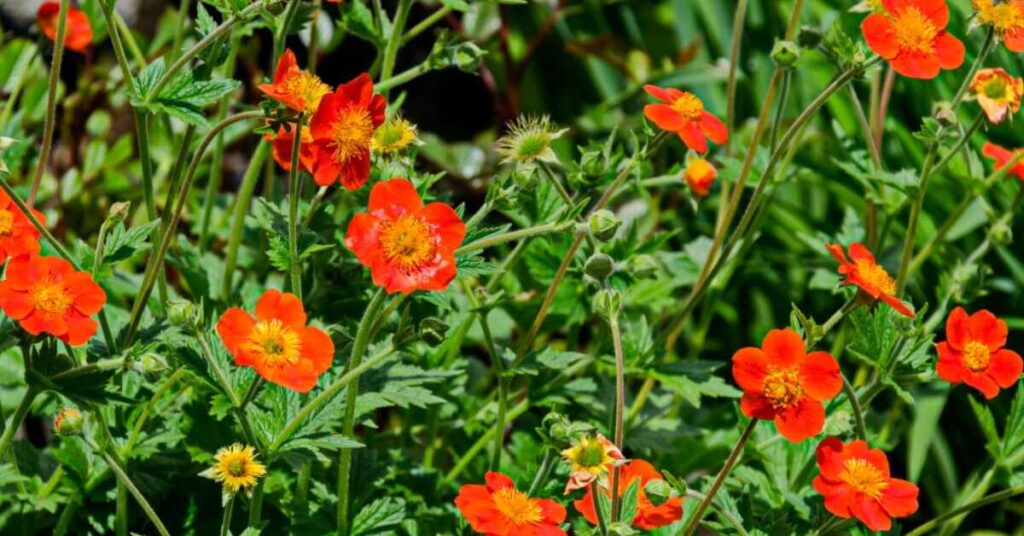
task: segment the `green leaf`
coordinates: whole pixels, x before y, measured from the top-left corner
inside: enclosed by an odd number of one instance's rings
[[[161,223],[159,219],[128,229],[121,222],[108,233],[104,243],[103,264],[111,264],[131,258],[135,253],[149,249],[153,245],[147,242],[154,229]]]
[[[460,11],[464,12],[469,10],[472,7],[464,0],[439,0],[442,4],[454,10]]]
[[[1002,451],[1004,458],[1013,458],[1018,451],[1024,446],[1024,381],[1020,381],[1007,419],[1003,438]]]
[[[368,534],[379,534],[384,529],[392,528],[401,523],[406,518],[406,510],[404,500],[386,497],[378,499],[361,509],[352,522],[351,535],[356,536]]]
[[[986,440],[986,448],[992,455],[998,459],[1000,455],[1000,440],[993,415],[987,405],[977,401],[976,397],[972,396],[968,398]]]
[[[623,495],[620,506],[620,514],[619,519],[629,522],[633,520],[636,515],[638,507],[638,498],[641,478],[634,478]]]

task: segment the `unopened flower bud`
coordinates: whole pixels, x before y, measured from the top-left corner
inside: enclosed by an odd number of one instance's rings
[[[594,301],[594,310],[605,319],[609,320],[617,316],[621,307],[622,300],[620,295],[617,291],[609,289],[602,289],[596,295]]]
[[[129,202],[114,202],[111,206],[108,213],[108,220],[112,223],[117,223],[126,221],[129,215],[131,203]]]
[[[167,312],[168,318],[171,324],[180,327],[191,327],[195,321],[195,309],[194,304],[186,300],[176,299],[168,303]]]
[[[596,177],[605,173],[606,169],[605,160],[603,155],[600,151],[594,150],[590,150],[583,152],[580,158],[580,169],[583,175],[587,177]]]
[[[462,71],[475,73],[478,69],[486,52],[474,43],[467,41],[456,46],[452,52],[451,58],[454,65]]]
[[[145,353],[139,361],[139,365],[142,372],[149,376],[158,376],[168,369],[168,365],[166,359],[161,355],[153,353]]]
[[[935,114],[935,117],[941,126],[948,128],[955,127],[958,122],[956,115],[950,107],[946,104],[940,105]]]
[[[799,29],[797,36],[797,44],[801,47],[809,49],[816,48],[822,41],[823,36],[820,29],[808,26],[804,26]]]
[[[81,412],[73,408],[62,408],[56,416],[54,423],[54,427],[59,434],[67,436],[78,435],[82,430],[84,422],[84,418]]]
[[[419,324],[418,334],[421,340],[431,346],[436,346],[444,343],[449,326],[441,320],[435,317],[425,317]]]
[[[661,266],[654,256],[647,254],[639,254],[631,257],[626,263],[626,270],[634,277],[640,279],[657,277],[661,270]]]
[[[615,234],[622,222],[609,210],[605,209],[601,209],[592,214],[588,223],[590,232],[594,238],[603,241],[610,240]]]
[[[771,52],[771,59],[779,66],[785,68],[789,68],[793,67],[800,57],[800,48],[794,43],[790,41],[776,41]]]
[[[1004,246],[1009,244],[1012,242],[1013,236],[1012,228],[1005,219],[999,219],[991,228],[990,233],[990,237],[993,244],[999,246]]]
[[[584,266],[584,272],[588,275],[600,281],[604,280],[614,272],[614,260],[608,255],[599,252],[592,255],[586,262]]]
[[[644,490],[649,500],[656,506],[660,505],[670,499],[673,491],[671,486],[666,481],[659,479],[653,479],[644,484]]]
[[[542,419],[542,428],[545,434],[555,447],[559,448],[563,448],[571,443],[573,439],[571,436],[570,423],[567,417],[557,412],[550,412]]]

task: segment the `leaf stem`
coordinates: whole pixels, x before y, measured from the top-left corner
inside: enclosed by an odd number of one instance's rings
[[[380,80],[386,80],[392,77],[398,50],[402,42],[402,35],[412,4],[412,0],[399,0],[393,23],[391,29],[391,34],[385,47]],[[390,87],[381,88],[379,84],[377,88],[381,93],[386,95]]]
[[[453,9],[448,5],[443,5],[421,21],[404,34],[401,40],[402,45],[406,44],[413,39],[428,29],[450,13]]]
[[[131,493],[161,536],[168,536],[170,534],[148,501],[135,485],[111,452],[107,449],[102,449],[90,440],[87,440],[92,448],[100,454],[117,477],[120,483]]]
[[[575,224],[572,222],[553,222],[520,229],[482,238],[471,243],[462,246],[454,252],[457,255],[464,255],[498,245],[509,242],[541,235],[559,232],[570,228]]]
[[[709,490],[694,512],[685,528],[679,534],[687,536],[691,535],[697,528],[703,516],[711,502],[742,453],[743,448],[757,424],[757,419],[751,419],[748,423],[726,461],[713,482]]]
[[[292,148],[291,163],[289,178],[289,211],[288,228],[289,250],[289,269],[292,292],[301,300],[303,295],[301,271],[302,265],[298,250],[298,219],[300,168],[300,155],[303,123],[305,119],[304,115],[299,117],[298,122],[293,126],[295,135]]]
[[[867,440],[867,434],[863,410],[857,396],[856,392],[845,375],[842,375],[843,387],[843,391],[847,396],[854,414],[857,432],[858,437],[862,440]]]
[[[41,152],[32,180],[28,201],[28,205],[34,205],[36,196],[44,173],[47,166],[52,148],[55,126],[55,119],[57,107],[57,95],[60,78],[60,74],[65,47],[68,12],[70,8],[70,0],[60,0],[58,19],[47,89],[47,106],[44,121],[44,129]]]
[[[930,531],[940,526],[946,521],[961,514],[966,513],[986,505],[1004,500],[1024,493],[1024,486],[1018,486],[994,493],[964,505],[953,509],[919,526],[905,536],[918,536],[926,534]]]
[[[608,322],[611,333],[615,357],[615,376],[616,392],[614,418],[614,441],[617,448],[621,451],[624,447],[624,424],[625,398],[625,376],[624,355],[621,334],[618,317],[618,311],[613,311],[609,317]],[[611,511],[612,523],[619,522],[621,503],[621,498],[618,491],[621,471],[621,466],[617,464],[613,466],[610,490],[615,490],[612,494],[612,507]]]
[[[11,418],[11,422],[4,429],[2,436],[0,436],[0,460],[6,456],[7,449],[13,440],[14,436],[20,427],[26,416],[34,400],[39,393],[37,389],[30,385],[26,390],[22,397]]]
[[[229,536],[231,533],[230,529],[236,496],[236,494],[231,494],[226,505],[225,504],[224,510],[220,532],[220,536]]]

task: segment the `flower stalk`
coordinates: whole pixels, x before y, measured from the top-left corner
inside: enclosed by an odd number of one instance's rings
[[[55,126],[55,119],[57,108],[57,93],[60,80],[60,74],[65,47],[68,14],[70,7],[70,0],[60,0],[57,28],[47,88],[47,106],[44,121],[44,130],[41,151],[31,184],[28,200],[28,205],[34,205],[44,172],[47,166],[52,148]]]
[[[726,478],[730,473],[740,456],[745,445],[756,426],[757,419],[751,419],[746,426],[737,442],[730,453],[728,458],[716,477],[707,493],[694,512],[684,530],[680,532],[681,535],[688,536],[694,533],[708,507],[712,502],[715,496]]]

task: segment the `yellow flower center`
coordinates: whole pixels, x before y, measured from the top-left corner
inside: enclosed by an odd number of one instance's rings
[[[524,493],[513,488],[504,488],[493,493],[493,499],[496,507],[504,516],[508,521],[515,525],[525,525],[535,523],[542,520],[542,511],[540,506],[531,501],[529,497]]]
[[[373,136],[372,144],[374,149],[378,152],[388,154],[402,151],[414,142],[416,138],[416,128],[410,123],[403,119],[396,119],[386,123],[376,130]]]
[[[897,41],[902,50],[926,53],[933,51],[935,39],[939,31],[931,20],[927,17],[916,7],[908,6],[894,16],[894,25]]]
[[[803,389],[800,383],[798,372],[793,368],[788,369],[776,370],[769,373],[764,380],[763,394],[767,398],[774,408],[781,408],[789,406],[798,400],[803,393]]]
[[[67,291],[61,283],[48,280],[36,285],[30,292],[30,297],[36,309],[49,314],[63,315],[73,303],[73,297]]]
[[[613,460],[606,447],[601,441],[596,438],[583,437],[577,444],[566,450],[563,453],[567,460],[571,463],[573,472],[578,471],[593,473],[603,473],[606,468],[607,464],[611,463]]]
[[[350,109],[342,111],[333,126],[331,134],[334,153],[334,160],[339,163],[343,163],[367,150],[370,146],[374,130],[373,122],[368,112],[362,109]]]
[[[0,209],[0,235],[5,236],[9,236],[13,228],[14,219],[14,215],[8,210]]]
[[[884,268],[877,264],[867,260],[857,260],[856,264],[858,275],[867,285],[872,286],[880,290],[883,294],[890,295],[894,295],[896,291],[896,286],[895,282],[889,275]]]
[[[227,492],[236,493],[243,488],[251,488],[257,483],[257,479],[266,473],[265,466],[257,462],[252,448],[239,445],[233,445],[219,451],[215,457],[215,464],[206,476],[210,476],[223,484]]]
[[[992,25],[995,29],[1001,33],[1019,28],[1024,25],[1024,14],[1015,1],[1002,1],[996,2],[992,0],[975,0],[973,4],[978,13],[978,20],[981,24]]]
[[[1012,96],[1009,91],[1009,86],[1003,78],[996,76],[987,81],[982,88],[982,91],[985,96],[993,100],[1002,101],[1012,100]]]
[[[684,92],[682,96],[678,97],[670,106],[687,120],[694,121],[699,120],[703,114],[704,108],[702,101],[692,93]]]
[[[839,478],[859,492],[873,499],[879,499],[888,485],[887,480],[881,470],[866,460],[858,458],[856,459],[850,459],[845,462],[843,471],[840,473]]]
[[[242,476],[245,474],[246,462],[244,459],[233,459],[227,463],[226,469],[229,474],[236,477]]]
[[[269,321],[261,321],[257,323],[246,344],[248,350],[257,356],[263,363],[273,366],[293,365],[299,361],[301,350],[301,340],[298,334],[286,326],[279,320],[274,319]]]
[[[965,346],[962,359],[964,365],[970,370],[974,372],[978,372],[987,369],[990,360],[991,354],[990,350],[988,346],[978,341],[970,341]]]
[[[305,106],[305,112],[312,113],[316,111],[323,97],[330,92],[330,87],[321,81],[319,77],[311,73],[303,72],[288,77],[283,81],[286,93],[302,98]]]
[[[381,244],[385,257],[390,261],[396,263],[405,268],[415,267],[430,258],[434,252],[434,241],[430,234],[428,226],[420,217],[405,215],[386,223],[381,235]]]

